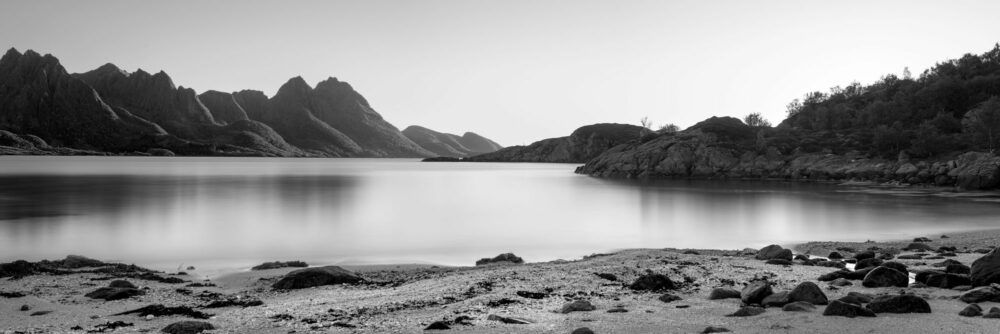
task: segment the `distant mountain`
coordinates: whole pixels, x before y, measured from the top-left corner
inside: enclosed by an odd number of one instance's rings
[[[581,127],[568,136],[542,140],[526,146],[511,146],[492,153],[477,155],[465,159],[465,161],[496,162],[543,162],[576,163],[586,162],[608,149],[615,146],[639,139],[645,128],[633,125],[623,124],[601,123]]]
[[[0,61],[0,130],[6,131],[0,146],[6,143],[20,146],[0,150],[0,154],[92,154],[104,152],[114,154],[148,154],[285,156],[376,157],[425,157],[435,155],[409,139],[372,109],[369,103],[348,84],[331,77],[312,88],[300,77],[291,78],[272,99],[257,91],[246,90],[233,93],[210,91],[198,94],[192,89],[177,86],[164,71],[151,74],[140,69],[131,74],[110,63],[85,73],[69,75],[54,56],[10,49]],[[32,151],[25,146],[36,139],[44,143]]]
[[[403,135],[427,150],[440,157],[464,157],[481,154],[494,152],[504,147],[491,140],[471,132],[467,132],[462,136],[439,132],[422,127],[413,125],[408,127],[402,131]]]

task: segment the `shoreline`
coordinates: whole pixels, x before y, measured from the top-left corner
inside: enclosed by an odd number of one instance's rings
[[[320,331],[338,333],[421,332],[434,321],[452,321],[451,332],[498,333],[569,333],[577,327],[588,327],[598,333],[620,333],[699,332],[707,326],[725,327],[736,332],[763,333],[779,330],[796,332],[839,333],[894,328],[916,333],[948,331],[983,332],[1000,325],[1000,319],[964,318],[956,315],[966,304],[955,299],[962,291],[933,288],[865,288],[858,282],[852,286],[836,287],[815,279],[837,269],[800,264],[774,265],[753,258],[757,250],[687,249],[625,249],[605,254],[592,254],[578,260],[499,265],[453,267],[432,265],[374,264],[343,266],[370,282],[365,284],[325,286],[299,290],[274,290],[269,286],[296,268],[233,272],[209,280],[173,273],[159,273],[164,277],[177,277],[187,282],[176,284],[125,278],[145,290],[143,294],[122,300],[106,301],[87,298],[84,294],[107,284],[107,274],[33,275],[18,279],[0,278],[0,292],[24,292],[26,297],[0,298],[0,332],[51,333],[82,332],[116,320],[133,325],[126,330],[155,332],[172,323],[192,319],[176,315],[145,317],[115,314],[153,304],[191,307],[214,315],[204,320],[218,329],[205,333]],[[822,310],[803,313],[767,308],[764,314],[746,318],[725,316],[739,309],[739,299],[708,300],[709,291],[717,287],[741,288],[743,284],[765,276],[777,290],[788,290],[804,280],[818,283],[831,300],[852,291],[875,295],[913,293],[926,299],[933,310],[931,314],[881,314],[871,319],[822,316]],[[983,255],[977,249],[1000,245],[1000,228],[994,229],[948,233],[948,238],[925,236],[933,248],[944,245],[958,248],[954,259],[968,265]],[[787,246],[799,253],[823,258],[825,250],[839,247],[897,249],[913,240],[883,240],[870,242],[816,241]],[[680,286],[668,292],[681,300],[666,302],[659,300],[661,294],[627,289],[628,284],[648,272],[663,273]],[[260,300],[262,306],[205,308],[207,302],[222,300]],[[557,310],[573,300],[587,300],[598,309],[564,314]],[[897,260],[915,270],[930,269],[933,260]],[[493,316],[529,319],[533,323],[518,325],[495,320]],[[542,295],[539,299],[522,297],[523,290]],[[467,315],[469,321],[455,324],[451,319]],[[615,275],[613,282],[595,274]],[[1000,303],[984,302],[984,310]],[[31,311],[19,311],[20,305],[27,305]],[[39,311],[53,311],[42,315],[30,316]]]

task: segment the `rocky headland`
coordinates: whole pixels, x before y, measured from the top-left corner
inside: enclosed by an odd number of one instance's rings
[[[504,147],[491,140],[475,133],[467,132],[460,136],[448,133],[442,133],[423,127],[414,125],[408,127],[402,131],[402,134],[423,148],[433,153],[439,157],[444,157],[459,158],[494,152]]]
[[[638,126],[625,124],[602,123],[580,127],[568,136],[541,140],[526,146],[513,146],[501,149],[495,152],[473,156],[463,159],[463,161],[482,162],[535,162],[558,163],[583,163],[595,157],[610,148],[639,138],[647,130]]]
[[[974,152],[958,153],[936,159],[912,159],[905,153],[893,160],[871,156],[859,151],[851,151],[838,154],[831,151],[807,152],[796,143],[788,145],[766,145],[767,140],[758,140],[756,130],[737,119],[713,117],[683,131],[650,136],[608,149],[576,170],[577,173],[601,177],[634,178],[700,178],[723,179],[779,179],[784,180],[877,182],[898,185],[929,185],[970,190],[995,189],[1000,185],[1000,157],[990,153]]]
[[[61,260],[33,262],[20,261],[0,264],[0,331],[7,333],[44,333],[129,331],[180,333],[254,332],[258,333],[323,332],[380,333],[390,332],[565,333],[707,333],[711,332],[770,333],[775,331],[829,333],[885,331],[916,333],[956,332],[989,333],[1000,325],[1000,249],[995,248],[1000,232],[983,231],[885,242],[821,242],[738,250],[683,249],[638,249],[591,255],[573,261],[532,262],[510,254],[487,257],[463,267],[442,267],[426,265],[312,266],[296,261],[267,263],[254,269],[209,278],[190,266],[183,272],[157,272],[140,267],[73,256]]]

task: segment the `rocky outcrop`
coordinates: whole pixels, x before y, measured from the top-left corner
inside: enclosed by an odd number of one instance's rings
[[[739,178],[832,181],[861,181],[902,184],[927,184],[939,186],[953,186],[968,190],[997,188],[1000,184],[1000,157],[988,153],[968,152],[953,160],[929,161],[892,160],[869,158],[856,150],[836,155],[829,151],[808,153],[798,150],[784,152],[773,146],[760,146],[762,141],[752,138],[752,129],[735,119],[714,117],[681,132],[663,134],[640,141],[634,141],[608,149],[576,170],[575,172],[599,177],[630,178]]]
[[[435,154],[440,157],[465,157],[473,155],[495,152],[503,147],[484,137],[467,131],[463,136],[458,136],[453,134],[443,133],[422,127],[413,125],[408,127],[402,131],[402,134],[423,148]]]
[[[539,162],[562,163],[582,163],[596,157],[610,148],[639,139],[643,131],[642,127],[632,125],[603,123],[580,127],[569,136],[542,140],[526,146],[511,146],[492,153],[479,155],[468,158],[467,161],[507,162]]]
[[[208,108],[216,122],[223,124],[229,124],[249,119],[248,115],[241,105],[237,102],[233,94],[210,90],[198,95],[204,106]]]
[[[994,248],[994,249],[982,257],[974,261],[971,267],[970,276],[973,286],[985,286],[994,283],[1000,283],[1000,248]]]
[[[356,284],[364,281],[362,278],[351,272],[337,266],[320,267],[303,269],[293,271],[287,274],[277,282],[271,286],[275,289],[283,290],[294,289],[301,289],[325,285],[346,284]]]

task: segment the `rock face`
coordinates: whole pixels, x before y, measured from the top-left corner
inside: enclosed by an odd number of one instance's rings
[[[232,94],[214,91],[197,94],[193,89],[177,86],[163,70],[154,74],[139,69],[131,74],[109,63],[90,72],[69,75],[55,57],[28,51],[23,54],[11,48],[0,61],[0,129],[5,137],[23,139],[11,144],[0,138],[0,154],[39,154],[164,153],[188,155],[383,157],[425,157],[434,155],[409,140],[371,108],[367,101],[349,85],[331,78],[311,88],[300,78],[294,78],[272,99],[259,92],[247,91]],[[470,136],[480,146],[485,144]]]
[[[113,108],[100,97],[95,90],[84,82],[69,75],[56,58],[50,55],[43,56],[29,50],[23,54],[11,48],[0,60],[0,129],[19,134],[38,136],[50,145],[70,147],[80,149],[120,152],[146,148],[166,132],[158,126],[126,111]]]
[[[597,156],[609,148],[638,139],[643,131],[642,127],[624,124],[601,123],[582,127],[577,129],[569,136],[542,140],[526,146],[511,146],[492,153],[473,156],[466,160],[470,161],[518,162],[583,163]]]
[[[799,180],[858,180],[865,181],[931,184],[939,186],[955,186],[965,189],[993,189],[1000,186],[1000,157],[986,153],[968,152],[954,160],[934,161],[923,161],[916,164],[878,158],[867,158],[861,152],[853,151],[836,154],[818,149],[802,149],[803,145],[794,150],[781,143],[798,142],[793,138],[780,137],[768,138],[754,138],[754,130],[736,119],[727,117],[713,117],[677,133],[668,133],[610,148],[577,169],[577,173],[600,177],[623,178],[765,178]]]
[[[441,157],[463,157],[494,152],[503,148],[500,145],[486,138],[470,132],[466,132],[463,136],[459,136],[452,134],[442,133],[418,126],[410,126],[402,131],[403,135],[421,147]]]
[[[351,272],[337,266],[320,267],[303,269],[290,272],[272,286],[275,289],[300,289],[324,285],[345,284],[354,284],[362,282],[363,279]]]
[[[984,286],[993,283],[1000,283],[1000,248],[994,248],[994,249],[982,257],[976,260],[972,263],[970,275],[973,286]]]

